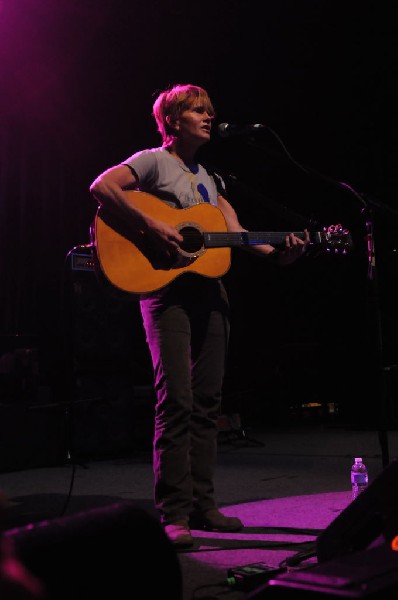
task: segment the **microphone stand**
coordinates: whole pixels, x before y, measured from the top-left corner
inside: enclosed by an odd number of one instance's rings
[[[390,405],[390,392],[387,383],[387,378],[394,366],[385,364],[382,321],[381,315],[379,289],[378,273],[376,261],[375,240],[375,222],[372,208],[369,202],[362,212],[365,217],[368,269],[367,273],[368,285],[368,293],[369,303],[375,320],[374,324],[376,337],[376,344],[379,381],[379,387],[381,391],[381,412],[378,433],[382,454],[382,464],[384,468],[390,463],[388,436],[388,424],[390,415],[388,409]],[[380,209],[381,204],[377,202],[369,201]],[[392,214],[397,215],[396,211],[389,209]]]
[[[362,204],[361,214],[365,219],[365,224],[367,248],[367,263],[368,299],[374,319],[378,373],[378,384],[381,394],[381,411],[378,432],[378,437],[381,448],[382,458],[382,466],[385,467],[390,463],[388,438],[389,398],[389,389],[386,378],[394,367],[384,364],[384,349],[383,334],[380,304],[378,274],[376,260],[375,237],[375,223],[373,207],[398,217],[398,211],[377,200],[367,197],[367,199],[346,182],[334,180],[330,177],[296,161],[290,154],[277,133],[268,126],[264,126],[278,141],[289,160],[308,175],[312,175],[339,189],[352,193]],[[252,134],[245,138],[248,144],[263,151],[265,147],[255,142],[257,138]],[[273,157],[278,153],[272,152]]]

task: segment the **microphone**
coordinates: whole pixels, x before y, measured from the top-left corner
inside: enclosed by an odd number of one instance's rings
[[[240,125],[228,123],[221,123],[218,127],[218,132],[220,136],[225,138],[233,136],[242,136],[249,135],[265,128],[263,124],[258,123],[256,124],[252,124]]]

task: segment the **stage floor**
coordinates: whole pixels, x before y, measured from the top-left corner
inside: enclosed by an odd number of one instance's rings
[[[311,557],[317,537],[350,503],[350,467],[354,456],[362,456],[368,467],[370,485],[385,469],[378,431],[314,423],[305,425],[245,431],[245,435],[220,435],[216,482],[217,498],[226,515],[239,516],[246,527],[239,533],[222,534],[193,531],[195,547],[177,555],[182,574],[183,600],[218,598],[236,600],[246,597],[249,592],[227,583],[229,569],[260,562],[278,568],[289,557],[309,553],[303,564],[317,564],[317,555]],[[139,448],[125,455],[73,464],[69,462],[54,466],[15,470],[0,473],[0,490],[6,497],[8,504],[5,527],[8,531],[45,520],[51,520],[128,500],[157,520],[157,515],[153,507],[151,453],[149,448]],[[390,461],[398,456],[398,431],[392,431],[387,434]],[[150,549],[144,540],[131,539],[131,553],[146,552],[150,561]]]

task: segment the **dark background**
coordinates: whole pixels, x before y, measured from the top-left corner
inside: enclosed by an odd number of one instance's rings
[[[339,223],[350,230],[354,246],[346,256],[324,253],[281,271],[248,254],[233,250],[232,267],[225,278],[231,297],[233,326],[224,400],[224,412],[240,412],[246,421],[267,423],[302,413],[302,403],[335,404],[343,421],[374,426],[384,419],[386,374],[392,403],[397,357],[395,295],[396,276],[397,162],[396,22],[389,7],[376,2],[343,2],[295,1],[262,2],[217,0],[209,4],[154,0],[143,2],[67,0],[21,0],[0,5],[0,154],[1,382],[4,402],[42,405],[104,397],[123,403],[132,386],[151,386],[151,372],[137,304],[108,297],[91,272],[71,270],[70,250],[89,243],[89,228],[97,208],[89,193],[89,184],[104,169],[126,158],[136,150],[161,144],[151,113],[155,94],[171,83],[194,83],[207,88],[217,111],[217,123],[262,123],[267,127],[257,135],[220,138],[215,131],[201,158],[224,173],[231,198],[243,224],[254,230],[316,229]],[[376,253],[374,279],[369,279],[366,223],[372,223]],[[125,392],[114,392],[126,378]]]

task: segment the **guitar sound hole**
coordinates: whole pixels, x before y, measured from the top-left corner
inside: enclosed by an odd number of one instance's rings
[[[193,253],[197,252],[202,248],[203,242],[203,236],[200,231],[193,227],[188,226],[184,227],[180,230],[180,234],[183,236],[184,240],[180,245],[183,250],[188,253]]]

